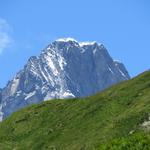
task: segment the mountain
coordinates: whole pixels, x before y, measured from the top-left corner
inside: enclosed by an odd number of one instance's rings
[[[39,149],[44,150],[81,150],[134,150],[149,150],[150,144],[150,91],[150,71],[148,71],[131,80],[125,81],[113,86],[102,92],[87,98],[64,100],[52,100],[33,105],[14,113],[9,117],[0,123],[0,148],[4,150],[19,149],[24,150],[28,149],[35,150]]]
[[[27,105],[40,102],[44,100],[60,98],[59,99],[79,97],[84,97],[89,96],[105,89],[112,85],[124,80],[128,80],[130,78],[128,73],[124,66],[121,62],[113,60],[110,56],[106,49],[103,45],[96,42],[77,42],[76,40],[69,38],[65,39],[59,39],[53,42],[45,48],[42,52],[39,57],[32,56],[22,70],[18,72],[12,80],[8,82],[7,86],[2,90],[1,107],[0,111],[2,115],[1,114],[1,118],[4,118],[8,116],[13,112]]]

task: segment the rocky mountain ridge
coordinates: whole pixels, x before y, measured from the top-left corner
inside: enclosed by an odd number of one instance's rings
[[[96,42],[77,42],[76,40],[69,38],[64,39],[59,39],[53,42],[46,47],[41,53],[39,57],[32,56],[22,70],[18,72],[14,78],[10,81],[8,83],[5,88],[0,91],[0,118],[1,120],[9,115],[15,111],[26,106],[34,103],[38,103],[44,100],[55,99],[59,99],[79,97],[84,97],[89,96],[103,90],[112,85],[124,80],[128,80],[130,77],[126,69],[122,63],[118,61],[114,61],[109,54],[107,50],[104,45]]]

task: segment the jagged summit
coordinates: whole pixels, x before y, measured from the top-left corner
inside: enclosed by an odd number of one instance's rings
[[[39,56],[32,56],[22,70],[18,72],[15,76],[0,93],[1,97],[0,106],[0,118],[4,118],[8,116],[13,112],[27,105],[40,102],[44,100],[55,99],[59,99],[79,97],[83,97],[91,95],[101,91],[110,86],[123,80],[126,80],[130,78],[128,73],[123,64],[117,62],[113,60],[106,49],[103,45],[96,42],[78,42],[70,37],[66,39],[59,39],[49,44],[42,52]]]
[[[84,47],[82,46],[94,45],[95,44],[102,45],[102,44],[95,41],[90,41],[92,42],[88,41],[80,42],[73,38],[60,38],[54,41],[59,42],[66,42],[64,43],[73,42],[78,43],[79,46]]]

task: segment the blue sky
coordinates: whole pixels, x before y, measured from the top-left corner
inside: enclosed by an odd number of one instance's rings
[[[104,44],[113,58],[120,60],[125,64],[131,76],[134,76],[150,68],[149,60],[150,52],[150,0],[21,0],[12,0],[14,1],[6,0],[0,0],[0,71],[1,75],[0,82],[0,87],[3,87],[25,64],[28,58],[33,55],[38,55],[42,49],[46,47],[49,43],[58,38],[63,37],[72,37],[79,41],[97,41]]]

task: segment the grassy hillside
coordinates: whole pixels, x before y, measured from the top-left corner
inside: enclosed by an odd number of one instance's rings
[[[150,144],[150,136],[148,127],[144,129],[141,125],[144,121],[148,121],[150,113],[150,72],[145,72],[139,76],[129,81],[124,82],[110,88],[103,92],[93,96],[83,99],[61,100],[53,100],[49,101],[36,105],[31,106],[15,113],[10,117],[3,121],[0,125],[0,149],[3,150],[7,149],[24,150],[30,149],[31,150],[47,150],[45,149],[54,150],[123,150],[130,149],[135,150],[132,148],[139,145],[135,143],[141,143],[136,149],[139,150],[141,145],[147,150]],[[141,139],[143,139],[143,144],[141,142]]]
[[[132,135],[124,137],[114,139],[104,144],[101,144],[101,145],[98,150],[150,150],[150,135],[148,134],[144,134],[146,133],[138,132],[140,133],[135,133]]]

